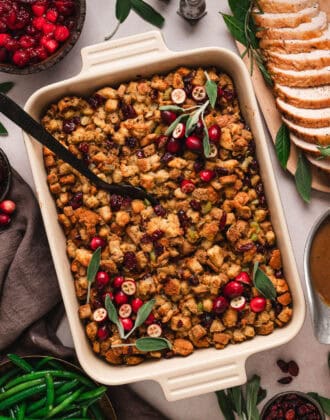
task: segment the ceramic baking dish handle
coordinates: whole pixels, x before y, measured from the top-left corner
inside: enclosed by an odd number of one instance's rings
[[[195,396],[206,393],[224,389],[239,385],[245,383],[247,378],[245,368],[245,358],[237,358],[219,362],[216,367],[213,362],[215,361],[198,366],[195,370],[192,366],[186,372],[182,373],[182,371],[170,374],[169,375],[158,380],[163,389],[167,400],[172,401]]]
[[[136,65],[137,61],[145,61],[147,57],[154,58],[156,52],[158,58],[160,54],[169,54],[170,50],[167,48],[159,31],[151,31],[146,33],[136,35],[111,41],[104,42],[93,46],[83,48],[81,52],[83,64],[81,73],[93,71],[100,67],[111,64],[111,71],[115,67],[119,67],[128,68],[129,66]]]

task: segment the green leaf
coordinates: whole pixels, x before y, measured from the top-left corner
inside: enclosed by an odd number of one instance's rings
[[[142,0],[130,0],[132,8],[145,20],[150,23],[160,28],[162,27],[164,23],[164,19],[162,15],[161,15],[152,7],[146,3]]]
[[[290,140],[290,136],[289,129],[283,122],[276,136],[275,145],[276,153],[281,165],[283,169],[286,169],[287,163],[290,153],[290,147],[291,143]]]
[[[318,393],[310,392],[308,392],[307,395],[308,395],[314,399],[320,404],[323,411],[329,416],[330,416],[330,399],[327,398],[319,395]]]
[[[189,117],[186,124],[186,135],[188,135],[192,132],[200,117],[203,113],[209,104],[209,101],[207,101],[201,106],[191,115]]]
[[[267,390],[263,388],[260,387],[258,392],[257,405],[261,403],[267,396]]]
[[[248,43],[244,29],[244,24],[238,20],[238,19],[233,16],[221,13],[222,16],[227,27],[227,28],[233,37],[242,44],[248,47]]]
[[[188,118],[188,114],[181,114],[181,115],[177,117],[175,121],[173,121],[169,127],[167,129],[165,133],[165,135],[169,136],[172,133],[176,127],[183,119]]]
[[[235,420],[235,416],[229,399],[224,391],[217,391],[216,394],[219,406],[225,418],[225,420]]]
[[[257,64],[260,71],[261,72],[264,79],[268,86],[269,85],[271,88],[274,85],[273,80],[270,74],[267,70],[263,63],[262,63],[258,61],[257,60]]]
[[[217,97],[217,85],[214,81],[210,80],[207,80],[205,87],[210,103],[212,107],[213,108],[214,108],[216,103]]]
[[[135,321],[134,326],[131,331],[128,332],[124,338],[128,338],[133,332],[145,322],[152,310],[155,304],[155,299],[151,299],[151,300],[147,302],[139,308]]]
[[[321,154],[321,157],[319,159],[321,158],[330,157],[330,145],[328,146],[317,146],[317,148]]]
[[[312,177],[311,172],[310,166],[307,160],[304,155],[300,152],[299,154],[297,168],[295,174],[295,179],[296,187],[300,195],[304,201],[308,203],[310,202],[311,188]]]
[[[8,135],[8,132],[2,123],[0,121],[0,136],[4,136]]]
[[[246,402],[247,420],[259,420],[260,417],[259,412],[257,408],[257,404],[258,394],[260,382],[260,377],[256,375],[255,375],[247,382],[246,389]]]
[[[239,417],[242,417],[243,412],[245,407],[244,406],[244,402],[242,393],[242,389],[239,385],[235,387],[229,388],[227,391],[228,398],[230,398],[232,406]]]
[[[176,112],[181,112],[185,111],[185,109],[176,105],[167,105],[159,107],[159,110],[164,110],[164,111],[168,110]]]
[[[144,337],[137,339],[135,343],[136,347],[138,350],[147,352],[152,351],[157,351],[167,349],[171,349],[172,347],[171,343],[166,339],[161,337]]]
[[[87,271],[88,288],[87,295],[86,303],[89,303],[90,297],[91,284],[94,282],[95,278],[96,275],[100,265],[101,257],[101,251],[102,251],[101,247],[98,247],[93,254],[88,266]]]
[[[253,272],[253,281],[254,285],[259,292],[266,298],[268,299],[275,300],[276,298],[276,291],[274,286],[271,281],[265,273],[258,267],[260,263],[256,262],[255,261]]]
[[[12,82],[3,82],[5,83],[0,83],[0,91],[1,93],[5,93],[5,94],[9,92],[12,88],[14,85],[14,83]]]
[[[249,11],[251,3],[251,1],[249,0],[228,0],[229,6],[235,18],[243,23],[244,23],[246,16]]]
[[[117,0],[116,3],[116,16],[117,20],[121,23],[125,21],[129,14],[131,9],[131,1],[129,0]]]
[[[203,112],[202,115],[202,119],[204,127],[203,145],[203,149],[205,157],[208,158],[210,155],[211,151],[209,137],[208,130],[205,122]]]
[[[121,338],[124,338],[124,330],[122,325],[118,318],[117,311],[108,294],[105,299],[105,307],[107,311],[109,319],[117,326]]]

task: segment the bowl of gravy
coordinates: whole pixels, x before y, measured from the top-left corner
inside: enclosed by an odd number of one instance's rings
[[[315,336],[321,343],[330,344],[330,207],[316,222],[312,228],[306,243],[304,258],[304,268],[307,287],[307,299],[309,304]]]

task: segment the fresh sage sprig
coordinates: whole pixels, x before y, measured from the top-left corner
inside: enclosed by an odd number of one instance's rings
[[[210,103],[210,102],[208,99],[204,104],[200,106],[197,110],[192,113],[189,117],[186,124],[186,134],[189,135],[191,134],[194,129],[200,118],[203,118],[204,113],[207,107]]]
[[[253,283],[255,287],[264,297],[268,299],[275,300],[276,298],[276,290],[273,284],[266,274],[259,267],[259,262],[255,262],[253,272]]]
[[[298,192],[302,198],[306,203],[310,203],[311,189],[312,178],[311,169],[309,163],[306,158],[302,152],[300,152],[298,157],[297,168],[295,174],[295,182]]]
[[[117,20],[117,24],[114,29],[109,35],[105,37],[105,41],[111,39],[115,34],[119,28],[122,23],[126,20],[129,15],[130,11],[133,10],[145,20],[150,23],[160,28],[163,26],[165,20],[164,20],[163,16],[158,13],[154,8],[142,0],[116,0],[115,12]]]
[[[107,311],[110,321],[114,323],[117,327],[121,338],[125,338],[123,337],[125,336],[123,327],[118,317],[117,311],[111,300],[111,299],[108,294],[105,299],[105,307]]]
[[[3,82],[5,83],[0,83],[0,92],[5,94],[9,92],[12,88],[14,85],[14,83],[12,82]],[[8,131],[7,130],[1,122],[0,123],[0,136],[4,136],[8,135]]]
[[[216,103],[217,98],[217,94],[218,90],[217,85],[214,81],[211,80],[207,72],[205,72],[205,73],[207,80],[206,84],[205,85],[206,92],[208,96],[212,108],[214,108]]]
[[[276,135],[275,146],[276,153],[280,163],[283,169],[286,169],[288,158],[289,160],[291,142],[290,139],[290,133],[288,127],[283,122],[282,124]]]
[[[174,130],[179,123],[185,119],[189,118],[189,114],[181,114],[173,121],[167,129],[165,133],[166,137],[167,136],[171,135]],[[162,109],[162,107],[159,108]]]
[[[87,269],[88,290],[87,295],[87,299],[86,303],[89,303],[91,286],[94,281],[100,265],[101,257],[101,251],[102,251],[101,247],[98,247],[94,252],[91,259]]]
[[[323,159],[327,157],[330,157],[330,145],[328,146],[317,146],[317,148],[321,154],[321,156],[317,159]]]
[[[253,64],[256,63],[266,82],[269,86],[273,86],[273,82],[271,77],[265,66],[265,60],[260,50],[258,38],[256,36],[258,29],[253,21],[252,10],[255,7],[259,8],[257,1],[251,0],[228,0],[229,6],[233,15],[221,13],[228,30],[235,39],[246,47],[245,51],[242,55],[242,59],[246,54],[250,59],[251,67],[250,69],[251,75],[253,70]]]

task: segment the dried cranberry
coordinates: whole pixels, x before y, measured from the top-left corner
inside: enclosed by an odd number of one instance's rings
[[[274,305],[274,307],[275,315],[278,316],[281,312],[283,308],[283,307],[280,303],[276,302]]]
[[[291,376],[298,376],[299,372],[299,368],[298,364],[294,361],[293,360],[288,363],[288,371]]]
[[[201,203],[199,201],[195,200],[191,200],[190,203],[191,208],[196,211],[200,211],[201,209]]]
[[[263,185],[260,183],[258,183],[255,187],[256,192],[258,196],[262,195],[264,192]]]
[[[137,261],[136,256],[134,252],[128,251],[129,252],[125,252],[124,257],[123,265],[127,270],[132,271],[136,269],[137,267]]]
[[[258,253],[260,253],[264,254],[266,252],[266,248],[261,244],[260,243],[256,243],[256,248]]]
[[[281,384],[288,384],[292,382],[292,377],[290,376],[286,376],[288,377],[283,377],[279,379],[278,380],[277,382]]]
[[[202,120],[200,118],[196,124],[194,131],[194,133],[198,136],[202,136],[204,132],[204,124]]]
[[[187,83],[191,83],[194,78],[196,73],[195,71],[192,71],[187,74],[188,75],[183,76],[183,78],[182,79],[185,84]]]
[[[196,286],[199,284],[199,279],[194,275],[193,275],[189,277],[188,280],[191,285]]]
[[[245,252],[250,250],[254,247],[254,243],[253,242],[249,242],[247,243],[246,243],[242,245],[241,245],[236,248],[238,252]]]
[[[289,368],[288,363],[287,363],[281,359],[278,359],[276,363],[283,373],[287,373]]]
[[[63,123],[63,130],[66,134],[70,134],[71,133],[75,130],[76,126],[76,125],[72,119],[68,120],[65,120]]]
[[[164,231],[163,231],[159,229],[155,230],[151,235],[151,237],[152,241],[156,241],[163,237],[164,235]]]
[[[216,168],[215,169],[216,175],[219,176],[219,177],[228,175],[229,172],[228,169],[222,167],[218,167]]]
[[[142,149],[140,149],[136,151],[136,155],[138,159],[141,159],[145,157],[144,152]]]
[[[204,162],[200,160],[196,160],[194,163],[194,171],[196,172],[200,172],[204,167]]]
[[[223,213],[220,220],[219,224],[219,228],[221,232],[222,231],[225,229],[227,220],[227,214],[228,213],[224,212]]]
[[[167,152],[162,156],[161,161],[161,162],[166,163],[170,162],[174,157],[171,153]]]
[[[191,84],[193,83],[186,83],[184,87],[184,90],[187,96],[191,96],[194,86],[194,85]]]
[[[183,321],[182,320],[178,320],[177,325],[178,328],[182,328],[183,326]]]
[[[78,149],[84,154],[88,154],[89,148],[89,147],[88,143],[84,142],[83,142],[79,144]]]
[[[228,101],[230,101],[234,99],[236,95],[234,91],[233,90],[225,89],[223,91],[223,97]]]
[[[82,206],[83,202],[83,193],[81,192],[77,192],[71,199],[69,202],[69,205],[75,210],[80,207]]]
[[[157,256],[161,255],[164,251],[164,247],[160,244],[159,243],[155,243],[154,246],[154,251],[156,255]]]
[[[122,103],[121,106],[122,111],[124,120],[125,119],[132,119],[137,117],[136,111],[135,111],[134,107],[130,104]]]
[[[136,147],[137,143],[137,139],[134,137],[128,137],[125,142],[128,147],[132,149],[135,147]]]
[[[87,101],[92,108],[95,109],[101,106],[105,102],[105,98],[100,95],[96,93],[88,98],[87,97]]]
[[[166,215],[166,211],[162,205],[159,204],[154,207],[154,211],[157,216],[164,217]]]
[[[183,210],[179,210],[178,212],[178,216],[180,223],[181,227],[183,227],[183,228],[188,226],[190,222],[190,220],[185,211]]]
[[[119,195],[115,194],[112,194],[110,198],[110,206],[113,211],[119,211],[123,203],[123,197]]]
[[[281,269],[279,269],[275,271],[275,277],[278,278],[283,278],[283,270]]]
[[[206,328],[210,328],[211,325],[214,319],[211,314],[207,313],[203,313],[201,316],[201,320],[200,322],[202,326]]]
[[[163,357],[166,359],[170,359],[170,358],[174,357],[174,352],[172,351],[167,351],[164,355]]]
[[[152,239],[150,235],[146,234],[144,234],[141,238],[141,240],[140,240],[142,244],[144,244],[152,242]]]

